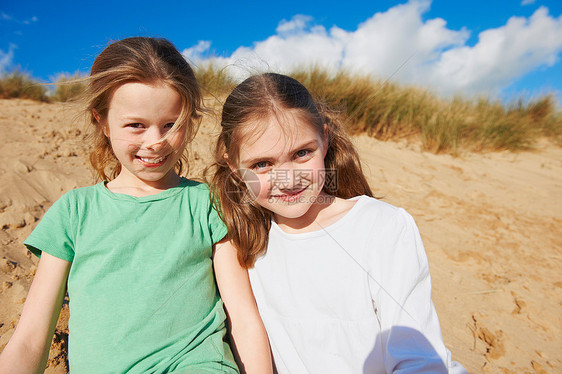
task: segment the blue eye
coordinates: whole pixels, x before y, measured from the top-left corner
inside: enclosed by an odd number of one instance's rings
[[[167,128],[172,128],[174,126],[174,122],[170,122],[172,123],[168,123],[164,126]]]
[[[297,158],[301,158],[305,157],[309,155],[311,151],[309,150],[304,149],[296,152],[296,154],[295,154]]]
[[[144,126],[143,124],[139,123],[129,123],[131,124],[127,124],[126,127],[128,127],[136,129],[143,128]]]
[[[269,163],[266,161],[260,161],[253,165],[252,169],[259,171],[265,169],[269,166]]]

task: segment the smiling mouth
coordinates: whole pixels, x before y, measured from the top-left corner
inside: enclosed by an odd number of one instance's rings
[[[293,202],[297,201],[308,187],[309,186],[293,191],[286,193],[278,194],[270,196],[275,200],[277,200],[285,202]]]
[[[144,166],[149,167],[156,167],[160,166],[164,164],[167,158],[167,156],[163,156],[155,158],[151,158],[145,157],[135,156],[138,161]]]

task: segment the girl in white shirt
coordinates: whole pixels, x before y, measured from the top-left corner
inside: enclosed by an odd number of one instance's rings
[[[453,361],[443,342],[437,316],[431,298],[431,285],[427,259],[419,233],[411,216],[403,210],[375,199],[363,173],[358,155],[338,120],[315,101],[305,87],[294,79],[283,75],[268,73],[250,77],[235,88],[223,105],[221,130],[216,149],[216,171],[212,184],[222,217],[228,228],[232,245],[236,247],[240,264],[248,269],[255,298],[268,333],[278,373],[375,373],[400,372],[463,373],[465,368]]]

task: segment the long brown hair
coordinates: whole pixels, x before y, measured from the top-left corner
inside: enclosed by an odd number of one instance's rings
[[[371,190],[363,173],[359,157],[337,116],[324,106],[317,103],[306,88],[296,80],[288,76],[272,73],[265,73],[248,78],[237,86],[227,98],[223,106],[221,122],[222,129],[217,141],[215,152],[214,173],[211,184],[214,203],[228,229],[230,239],[238,250],[238,260],[243,267],[252,267],[257,257],[267,250],[268,237],[271,221],[271,212],[256,204],[240,175],[229,167],[237,163],[241,146],[243,142],[241,130],[250,122],[255,123],[287,110],[298,110],[304,120],[322,134],[326,124],[329,140],[327,153],[324,160],[325,169],[337,171],[337,183],[324,184],[324,191],[331,195],[345,199],[360,195],[372,196]]]
[[[203,110],[201,89],[198,84],[194,73],[190,65],[172,43],[165,39],[145,37],[131,37],[111,43],[98,55],[92,66],[86,89],[81,99],[84,103],[89,122],[93,127],[91,133],[93,140],[93,149],[90,154],[90,162],[98,179],[106,180],[115,178],[121,172],[121,166],[113,153],[111,145],[103,130],[107,116],[111,98],[114,91],[124,83],[137,82],[149,84],[160,83],[168,85],[179,93],[182,101],[182,110],[179,117],[171,131],[175,131],[184,126],[186,127],[185,144],[191,143],[197,131]],[[177,173],[181,173],[184,166],[187,170],[187,150],[178,161],[175,168]],[[109,168],[109,179],[106,172]],[[95,118],[99,115],[99,121]]]

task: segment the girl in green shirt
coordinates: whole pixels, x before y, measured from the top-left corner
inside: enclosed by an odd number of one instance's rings
[[[41,258],[17,328],[0,357],[0,373],[31,373],[44,371],[53,334],[66,289],[69,295],[69,363],[71,372],[188,373],[237,373],[238,369],[229,346],[224,340],[226,315],[223,309],[223,301],[228,312],[235,348],[246,372],[265,373],[272,371],[268,341],[251,292],[246,271],[240,267],[232,246],[222,245],[227,230],[210,203],[208,187],[179,176],[187,161],[186,146],[196,134],[202,110],[202,95],[191,67],[168,40],[154,38],[134,37],[112,43],[94,60],[85,95],[87,110],[93,129],[91,163],[102,183],[68,192],[52,206],[25,243],[28,249]]]

